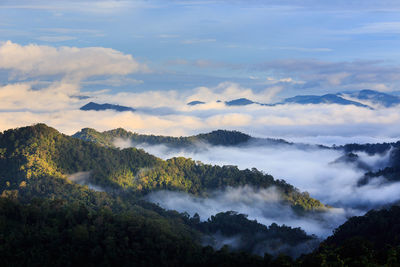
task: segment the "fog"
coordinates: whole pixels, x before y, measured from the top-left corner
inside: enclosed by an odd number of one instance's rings
[[[283,224],[293,227],[300,227],[309,234],[313,234],[320,237],[325,237],[331,234],[334,228],[345,221],[347,217],[362,213],[358,210],[333,208],[323,212],[319,212],[307,215],[307,216],[296,214],[290,206],[282,203],[282,197],[275,188],[258,189],[248,186],[243,187],[227,188],[222,191],[213,191],[207,198],[192,196],[186,193],[169,191],[160,191],[151,193],[147,196],[147,200],[158,204],[163,208],[176,210],[182,212],[188,212],[192,217],[195,213],[199,214],[201,219],[204,220],[218,213],[232,210],[243,214],[247,214],[249,219],[255,220],[265,225],[270,225],[275,222],[279,225]]]
[[[88,188],[93,190],[96,191],[104,192],[107,191],[103,188],[97,185],[95,185],[89,182],[89,180],[91,172],[76,172],[78,173],[71,174],[66,177],[69,179],[69,180],[78,184],[88,186]]]
[[[136,146],[144,149],[150,153],[165,159],[177,156],[184,156],[210,164],[223,165],[235,165],[242,169],[254,167],[269,174],[273,175],[275,179],[282,179],[303,191],[309,192],[311,196],[329,205],[340,208],[353,208],[366,210],[399,200],[400,196],[397,192],[400,187],[400,183],[382,185],[384,178],[376,179],[371,183],[361,187],[357,186],[357,183],[367,170],[357,166],[362,165],[373,171],[383,167],[389,159],[389,152],[383,154],[369,155],[365,153],[358,153],[359,162],[353,163],[348,163],[338,160],[344,155],[343,151],[331,149],[321,149],[316,146],[298,145],[262,145],[256,144],[245,146],[230,147],[216,146],[203,146],[198,149],[175,149],[164,146],[149,146],[141,144]]]

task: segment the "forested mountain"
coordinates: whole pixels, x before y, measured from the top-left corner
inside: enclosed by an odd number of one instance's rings
[[[238,213],[233,211],[228,211],[219,213],[213,216],[206,221],[201,222],[200,218],[197,214],[192,218],[190,218],[190,225],[203,233],[214,237],[214,242],[221,243],[227,240],[233,249],[247,251],[262,255],[267,251],[275,256],[280,254],[284,254],[296,257],[307,251],[310,252],[318,245],[319,240],[314,236],[307,235],[301,228],[293,228],[286,226],[279,226],[274,223],[268,227],[259,223],[255,220],[252,221],[247,219],[247,215]]]
[[[178,137],[149,135],[133,133],[120,128],[108,131],[100,132],[90,128],[85,128],[71,136],[87,141],[91,141],[105,146],[114,147],[114,141],[119,138],[130,141],[134,145],[140,144],[157,145],[165,145],[174,148],[189,148],[197,145],[198,144],[204,144],[224,146],[246,145],[251,143],[276,144],[292,144],[282,139],[262,138],[256,138],[244,133],[237,131],[217,130],[207,133],[184,137]]]
[[[0,194],[3,199],[0,203],[1,233],[0,256],[2,265],[31,265],[43,266],[50,262],[52,266],[61,265],[67,261],[74,266],[78,260],[95,265],[101,260],[101,265],[107,265],[111,262],[119,262],[123,265],[128,265],[134,262],[144,266],[156,264],[169,266],[184,265],[195,266],[193,261],[197,261],[199,265],[222,262],[239,261],[253,262],[257,265],[263,263],[263,259],[245,254],[233,254],[224,248],[219,252],[200,246],[201,236],[208,233],[200,228],[194,227],[186,215],[171,211],[166,211],[155,205],[142,200],[141,196],[151,191],[160,189],[179,190],[195,194],[206,194],[208,190],[220,189],[229,186],[252,185],[262,187],[276,186],[284,197],[283,201],[297,210],[319,210],[325,208],[320,202],[283,181],[255,170],[241,170],[231,166],[224,167],[207,165],[184,158],[175,158],[164,161],[145,152],[134,148],[120,150],[66,136],[43,124],[6,131],[0,135]],[[90,183],[103,187],[107,192],[97,192],[68,180],[69,175],[78,172],[90,172]],[[167,248],[161,254],[153,256],[163,248]]]
[[[389,143],[365,144],[349,144],[342,146],[336,147],[336,149],[342,149],[349,155],[359,152],[364,152],[370,155],[389,153],[388,161],[387,161],[386,165],[377,171],[369,171],[359,180],[359,185],[365,185],[374,178],[385,177],[387,182],[400,181],[400,141],[396,142]]]
[[[14,188],[24,181],[27,185],[37,177],[52,176],[66,179],[66,175],[78,172],[91,172],[89,181],[97,185],[118,190],[129,190],[138,194],[142,194],[158,189],[179,190],[195,194],[202,194],[210,190],[221,189],[228,186],[233,187],[247,185],[252,185],[263,189],[274,185],[283,195],[285,200],[292,205],[306,210],[319,209],[324,207],[320,202],[312,198],[306,193],[302,193],[282,180],[276,180],[271,176],[254,169],[239,170],[236,166],[212,166],[181,157],[165,161],[151,155],[139,149],[131,148],[122,150],[102,146],[92,142],[87,142],[61,134],[54,129],[42,124],[38,124],[34,126],[5,131],[0,137],[1,152],[0,157],[0,176],[3,182],[1,189],[9,189],[5,184],[9,184]]]
[[[315,252],[298,260],[303,266],[400,266],[400,207],[394,206],[388,209],[374,210],[369,212],[363,216],[350,218],[347,222],[335,230],[334,234],[325,240]]]
[[[248,142],[248,141],[253,138],[246,134],[236,131],[217,130],[209,133],[186,137],[176,137],[166,136],[146,135],[130,132],[120,128],[103,132],[97,132],[95,129],[85,128],[73,135],[73,137],[88,141],[96,142],[103,145],[113,147],[113,143],[116,138],[121,138],[129,140],[135,144],[145,143],[151,145],[157,145],[161,144],[174,147],[186,147],[200,143],[208,143],[214,145],[224,145],[222,146],[236,145]]]
[[[274,186],[283,196],[283,202],[302,212],[317,211],[326,209],[320,202],[283,181],[256,170],[241,170],[233,166],[212,166],[184,158],[174,158],[164,161],[139,149],[131,148],[122,150],[64,135],[43,124],[10,130],[0,133],[0,266],[74,266],[83,264],[89,266],[108,266],[117,264],[125,266],[320,266],[325,264],[364,266],[368,261],[379,266],[386,263],[397,264],[399,252],[398,228],[400,215],[398,206],[389,210],[373,211],[362,217],[353,218],[336,230],[334,235],[323,242],[317,251],[293,261],[289,256],[279,255],[275,257],[267,254],[263,257],[248,254],[248,252],[257,253],[260,244],[277,248],[276,252],[291,254],[296,246],[315,241],[315,237],[309,236],[301,229],[273,224],[268,227],[247,219],[245,215],[232,212],[219,213],[202,222],[197,214],[193,217],[173,211],[167,211],[156,205],[143,200],[142,196],[152,191],[162,189],[183,191],[196,195],[206,196],[208,191],[231,186],[252,185],[260,188]],[[90,173],[89,182],[103,188],[105,192],[94,191],[85,186],[74,183],[67,177],[78,172]],[[239,241],[238,247],[231,243],[231,251],[226,245],[216,252],[212,247],[202,247],[201,244],[215,244],[221,236],[225,238],[234,238]],[[214,238],[207,241],[206,237]]]

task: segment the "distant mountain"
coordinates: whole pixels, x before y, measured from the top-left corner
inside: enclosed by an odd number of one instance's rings
[[[329,104],[350,105],[354,105],[360,107],[371,108],[368,106],[355,101],[348,100],[342,97],[335,94],[326,94],[321,96],[315,95],[299,95],[294,97],[288,98],[287,98],[282,102],[276,104],[293,104],[291,103],[300,104]]]
[[[187,105],[192,106],[203,104],[205,104],[205,102],[201,101],[192,101],[188,103],[187,104]]]
[[[384,107],[390,107],[395,106],[400,104],[400,97],[398,96],[380,92],[372,90],[365,89],[360,91],[354,92],[347,92],[339,93],[338,95],[345,97],[349,97],[353,99],[357,99],[363,101],[368,101],[374,104],[383,106]]]
[[[130,107],[123,106],[112,104],[104,103],[106,104],[100,104],[93,102],[89,102],[89,103],[81,107],[80,110],[88,111],[93,110],[97,111],[108,110],[114,110],[119,112],[130,111],[134,111],[136,110]]]
[[[241,106],[253,104],[258,104],[258,103],[253,101],[246,98],[241,98],[233,100],[229,101],[227,101],[224,103],[228,106]]]
[[[226,106],[244,106],[254,104],[265,106],[274,106],[286,104],[300,104],[304,105],[309,104],[327,104],[350,105],[366,108],[373,109],[368,103],[385,107],[392,107],[400,104],[400,96],[393,94],[389,94],[367,89],[359,91],[355,91],[341,92],[333,94],[315,95],[298,95],[293,97],[287,98],[280,102],[270,104],[257,102],[246,98],[240,98],[224,102]],[[205,104],[205,102],[199,101],[193,101],[186,104],[192,106],[200,104]],[[217,103],[223,102],[218,99]]]

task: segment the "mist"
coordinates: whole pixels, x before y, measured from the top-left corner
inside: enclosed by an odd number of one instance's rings
[[[310,212],[305,215],[298,214],[287,204],[282,204],[282,197],[275,188],[260,189],[248,186],[233,188],[228,187],[223,190],[210,192],[206,197],[198,197],[181,192],[163,191],[153,192],[147,196],[147,200],[157,204],[166,209],[189,213],[192,217],[196,212],[203,221],[220,212],[233,211],[248,215],[249,220],[256,220],[260,223],[268,226],[273,223],[301,228],[308,234],[318,237],[317,241],[292,246],[272,240],[265,240],[265,244],[260,244],[257,251],[252,252],[261,255],[266,252],[276,255],[282,252],[295,258],[314,249],[319,241],[332,234],[334,230],[352,216],[361,216],[371,209],[380,208],[400,200],[400,182],[389,183],[383,176],[372,179],[365,185],[360,186],[358,182],[362,179],[367,171],[377,171],[388,165],[393,148],[381,153],[370,155],[364,152],[357,152],[357,161],[346,160],[346,153],[342,150],[310,144],[303,144],[271,143],[261,139],[244,145],[232,146],[213,146],[202,142],[189,147],[179,149],[164,145],[134,144],[128,140],[118,139],[114,144],[120,147],[135,146],[164,159],[181,156],[209,164],[222,165],[236,165],[240,169],[255,168],[271,175],[276,179],[282,179],[303,191],[309,192],[310,196],[332,207],[322,212]],[[217,248],[225,244],[229,245],[233,248],[240,246],[240,236],[227,237],[219,236],[214,236],[215,241],[212,245]]]
[[[364,175],[367,170],[376,171],[384,166],[389,159],[389,151],[383,154],[369,155],[365,153],[358,153],[359,159],[357,163],[344,162],[339,160],[344,154],[342,150],[326,149],[311,145],[261,145],[257,143],[244,146],[230,147],[201,145],[198,149],[174,149],[163,145],[151,146],[141,144],[135,146],[142,148],[148,152],[164,159],[178,156],[182,156],[202,161],[204,163],[220,165],[235,165],[242,169],[254,167],[266,173],[273,175],[275,179],[282,179],[303,191],[309,192],[311,196],[326,204],[340,208],[354,208],[366,211],[399,200],[398,189],[400,189],[400,183],[383,184],[384,178],[376,179],[367,185],[359,187],[357,183]],[[361,164],[368,169],[359,167]]]
[[[78,173],[71,174],[66,177],[69,179],[69,180],[78,184],[88,186],[88,188],[93,190],[96,191],[103,192],[107,191],[103,188],[97,185],[93,184],[89,182],[91,172],[76,172]]]
[[[344,222],[350,216],[362,213],[360,211],[349,209],[346,210],[337,208],[327,209],[326,211],[311,213],[307,215],[302,215],[295,213],[289,205],[282,202],[283,199],[278,191],[273,187],[265,189],[258,189],[248,186],[242,187],[229,187],[221,191],[213,191],[206,197],[197,197],[182,192],[166,191],[159,191],[151,193],[145,197],[146,199],[161,206],[166,209],[175,210],[189,213],[192,217],[195,213],[199,214],[201,219],[205,220],[218,213],[232,210],[247,215],[249,219],[256,220],[260,223],[268,226],[274,223],[295,227],[300,227],[308,233],[324,238],[331,234],[333,229]]]

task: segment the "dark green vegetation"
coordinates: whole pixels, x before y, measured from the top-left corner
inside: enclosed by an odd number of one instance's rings
[[[303,257],[299,261],[305,266],[400,266],[400,207],[394,206],[389,209],[385,209],[377,211],[369,211],[366,215],[359,217],[353,217],[337,229],[332,236],[326,239],[314,253]]]
[[[116,138],[129,139],[134,144],[139,144],[143,143],[151,145],[157,145],[161,144],[174,147],[186,147],[200,143],[207,143],[213,145],[220,145],[225,146],[236,145],[248,142],[248,141],[253,138],[246,134],[236,131],[217,130],[209,133],[186,137],[173,137],[167,136],[145,135],[129,132],[121,128],[103,132],[97,132],[96,130],[89,128],[85,128],[78,132],[72,136],[86,141],[91,141],[105,146],[114,147],[113,143]]]
[[[377,171],[369,171],[360,179],[359,184],[361,186],[369,183],[373,179],[381,177],[385,177],[388,182],[400,181],[400,141],[392,143],[364,144],[349,144],[335,148],[342,149],[350,155],[355,155],[354,153],[360,152],[364,152],[370,155],[389,153],[389,159],[386,165]],[[353,160],[357,161],[357,159],[352,156]]]
[[[259,223],[255,220],[252,221],[247,219],[247,215],[242,214],[232,211],[218,213],[202,223],[198,214],[191,218],[189,224],[203,233],[210,236],[215,239],[214,243],[228,240],[232,240],[232,247],[236,250],[242,250],[252,252],[261,255],[268,251],[271,254],[277,255],[282,254],[299,256],[298,250],[303,252],[307,249],[297,247],[302,246],[309,245],[310,251],[318,245],[318,241],[316,237],[307,235],[301,228],[292,228],[284,225],[280,226],[274,223],[268,227]]]
[[[96,210],[89,209],[84,205],[71,204],[62,200],[32,200],[29,205],[23,205],[13,200],[0,197],[0,266],[7,266],[233,266],[237,265],[264,266],[264,261],[262,257],[254,256],[244,253],[232,253],[225,248],[216,252],[210,247],[202,247],[187,236],[176,231],[175,226],[165,224],[165,220],[155,217],[146,216],[135,212],[113,213],[105,206]]]
[[[302,193],[282,180],[276,180],[271,176],[254,169],[250,170],[241,170],[233,166],[212,166],[181,157],[164,161],[145,152],[134,148],[120,150],[101,146],[91,142],[87,142],[61,134],[54,129],[42,124],[6,131],[0,137],[0,175],[1,179],[0,190],[15,190],[24,187],[35,186],[40,177],[55,177],[67,184],[66,174],[87,171],[92,172],[88,182],[115,190],[122,190],[142,194],[159,189],[179,190],[195,194],[205,194],[210,190],[222,189],[228,186],[233,187],[245,185],[251,185],[263,188],[274,186],[281,192],[285,201],[297,209],[306,210],[320,209],[324,207],[320,202],[312,198],[306,193]]]
[[[256,170],[239,170],[235,167],[227,166],[223,167],[206,165],[182,157],[164,161],[145,152],[134,148],[120,150],[66,136],[43,124],[6,131],[0,135],[0,254],[1,266],[25,265],[34,266],[77,265],[78,261],[88,265],[111,265],[110,263],[123,265],[162,266],[203,266],[207,265],[230,266],[236,263],[256,266],[265,264],[262,257],[252,256],[243,252],[231,253],[225,246],[218,252],[209,247],[204,248],[200,246],[203,234],[201,228],[196,228],[187,216],[173,211],[165,211],[156,205],[143,201],[141,197],[147,192],[159,189],[181,190],[195,194],[206,194],[208,190],[220,189],[229,186],[251,185],[263,187],[275,186],[284,196],[284,202],[293,206],[296,210],[303,211],[323,208],[322,204],[288,184]],[[90,181],[105,188],[107,192],[97,192],[69,180],[67,174],[91,171]],[[270,262],[270,255],[265,259]]]
[[[122,150],[66,136],[43,124],[38,125],[5,131],[0,137],[0,266],[108,266],[112,265],[129,266],[369,266],[398,266],[400,251],[400,207],[393,207],[389,210],[371,211],[365,216],[352,218],[342,226],[313,253],[299,258],[295,261],[285,255],[272,256],[267,254],[263,257],[240,251],[257,252],[259,244],[276,246],[285,245],[296,246],[314,240],[300,229],[273,224],[268,227],[247,219],[245,215],[229,212],[218,214],[201,223],[197,215],[193,217],[173,211],[168,211],[141,199],[148,192],[160,189],[178,190],[205,196],[208,191],[231,186],[252,185],[258,187],[275,187],[282,193],[283,201],[302,213],[325,208],[322,204],[288,184],[256,170],[240,170],[233,166],[211,166],[183,158],[175,158],[165,161],[151,155],[139,149],[131,148]],[[225,246],[216,252],[212,247],[201,247],[205,236],[215,237],[219,235],[230,237],[239,236],[240,245],[234,253]],[[107,192],[97,192],[69,180],[67,175],[77,172],[91,172],[89,182],[103,186]]]

